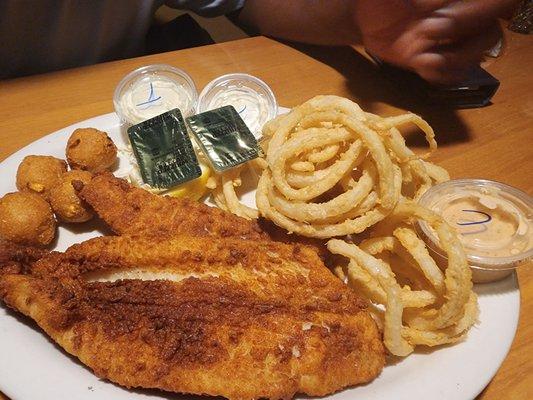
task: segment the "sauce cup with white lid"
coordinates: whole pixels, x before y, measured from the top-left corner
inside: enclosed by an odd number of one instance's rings
[[[509,275],[518,267],[533,262],[533,198],[524,192],[503,183],[481,179],[461,179],[448,181],[432,187],[421,197],[419,204],[441,215],[457,232],[465,250],[472,273],[473,281],[478,283],[496,281]],[[440,247],[438,237],[427,223],[419,221],[416,228],[426,243],[438,262],[446,263],[446,254]]]
[[[115,110],[121,121],[122,125],[126,128],[176,108],[180,109],[184,117],[190,116],[195,112],[198,98],[198,93],[193,80],[185,71],[169,65],[161,64],[155,64],[139,68],[126,75],[116,87],[113,99]]]
[[[261,139],[261,131],[264,124],[277,116],[277,103],[274,95],[271,89],[266,83],[254,76],[242,73],[234,73],[221,76],[210,82],[202,91],[199,97],[197,109],[198,113],[229,105],[233,106],[251,131],[257,139]]]

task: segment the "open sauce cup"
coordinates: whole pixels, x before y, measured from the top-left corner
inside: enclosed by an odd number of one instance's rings
[[[229,105],[233,106],[257,140],[261,138],[261,131],[264,124],[277,116],[277,104],[276,99],[270,87],[264,82],[258,78],[248,74],[240,73],[234,73],[221,76],[208,83],[199,96],[197,111],[199,113]]]
[[[169,65],[161,64],[155,64],[139,68],[126,75],[116,87],[113,99],[115,110],[121,121],[126,128],[152,118],[176,108],[180,110],[184,117],[192,115],[195,111],[198,98],[197,90],[193,80],[185,71]]]
[[[490,282],[505,278],[520,266],[531,263],[533,256],[533,198],[524,192],[503,183],[480,179],[461,179],[444,182],[429,189],[418,202],[423,206],[441,215],[445,221],[455,228],[464,247],[473,276],[473,281],[477,283]],[[418,233],[425,241],[436,260],[441,263],[446,264],[446,254],[441,248],[436,234],[426,222],[419,221],[417,225]]]

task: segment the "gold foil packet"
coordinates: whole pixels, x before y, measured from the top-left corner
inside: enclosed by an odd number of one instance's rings
[[[248,161],[259,157],[259,147],[256,139],[232,105],[219,108],[201,113],[187,118],[186,120],[196,140],[204,153],[208,158],[216,171],[224,171]]]
[[[128,128],[127,132],[136,158],[139,165],[143,181],[154,188],[165,189],[195,179],[201,175],[201,170],[181,113],[179,109],[174,109]]]

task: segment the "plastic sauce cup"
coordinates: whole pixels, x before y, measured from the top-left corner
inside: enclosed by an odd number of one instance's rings
[[[113,99],[115,110],[121,121],[126,128],[176,108],[180,109],[181,113],[185,117],[193,114],[196,108],[198,97],[197,89],[191,77],[181,69],[163,64],[155,64],[139,68],[129,73],[120,81],[115,90]]]
[[[257,139],[261,139],[261,131],[264,124],[277,116],[277,103],[274,95],[271,89],[266,83],[254,76],[242,73],[234,73],[221,76],[213,80],[204,88],[200,94],[198,102],[197,111],[199,113],[229,105],[233,106]]]
[[[447,181],[432,187],[422,196],[419,203],[441,215],[458,232],[472,270],[474,283],[489,282],[501,279],[509,275],[519,266],[530,263],[533,258],[533,198],[520,190],[499,182],[480,179],[463,179]],[[446,253],[441,249],[437,236],[427,223],[419,221],[417,225],[418,233],[426,242],[430,251],[437,261],[443,264],[447,262]]]

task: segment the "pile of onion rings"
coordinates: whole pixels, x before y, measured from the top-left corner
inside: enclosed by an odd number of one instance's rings
[[[456,342],[462,339],[478,317],[477,299],[472,290],[471,274],[464,251],[456,233],[440,216],[420,206],[416,202],[430,186],[450,179],[446,170],[425,160],[437,146],[432,128],[420,117],[411,113],[385,118],[365,112],[355,102],[336,96],[318,96],[264,125],[262,146],[266,156],[250,164],[257,173],[256,210],[241,203],[234,189],[241,185],[241,168],[214,176],[212,184],[213,196],[218,206],[244,218],[253,219],[261,216],[292,233],[320,239],[328,239],[327,248],[334,255],[342,257],[335,259],[334,270],[338,276],[372,303],[373,315],[383,331],[385,346],[393,356],[407,356],[418,345],[432,346]],[[437,261],[416,233],[417,222],[423,220],[436,231],[447,259]],[[418,155],[407,147],[399,128],[408,123],[414,124],[424,132],[429,148],[428,154]]]
[[[455,232],[440,216],[410,201],[402,201],[389,216],[375,227],[370,238],[361,241],[358,245],[337,239],[332,239],[326,244],[330,252],[348,258],[349,263],[335,267],[335,273],[352,287],[380,308],[374,307],[374,316],[383,328],[384,344],[392,355],[405,356],[411,353],[416,345],[433,346],[457,342],[463,338],[478,317],[477,298],[472,289],[471,274],[464,251]],[[418,237],[414,228],[418,220],[424,220],[436,231],[443,249],[447,255],[447,264],[438,266],[422,240]]]
[[[288,114],[277,118],[265,126],[263,133],[266,166],[258,182],[256,201],[260,214],[290,232],[322,239],[359,233],[382,220],[391,212],[401,198],[417,199],[434,183],[450,179],[446,171],[424,160],[427,155],[418,156],[407,147],[398,127],[408,123],[415,123],[425,134],[431,151],[436,148],[433,129],[415,113],[385,118],[362,111],[357,104],[347,99],[335,96],[318,96],[295,108]]]

